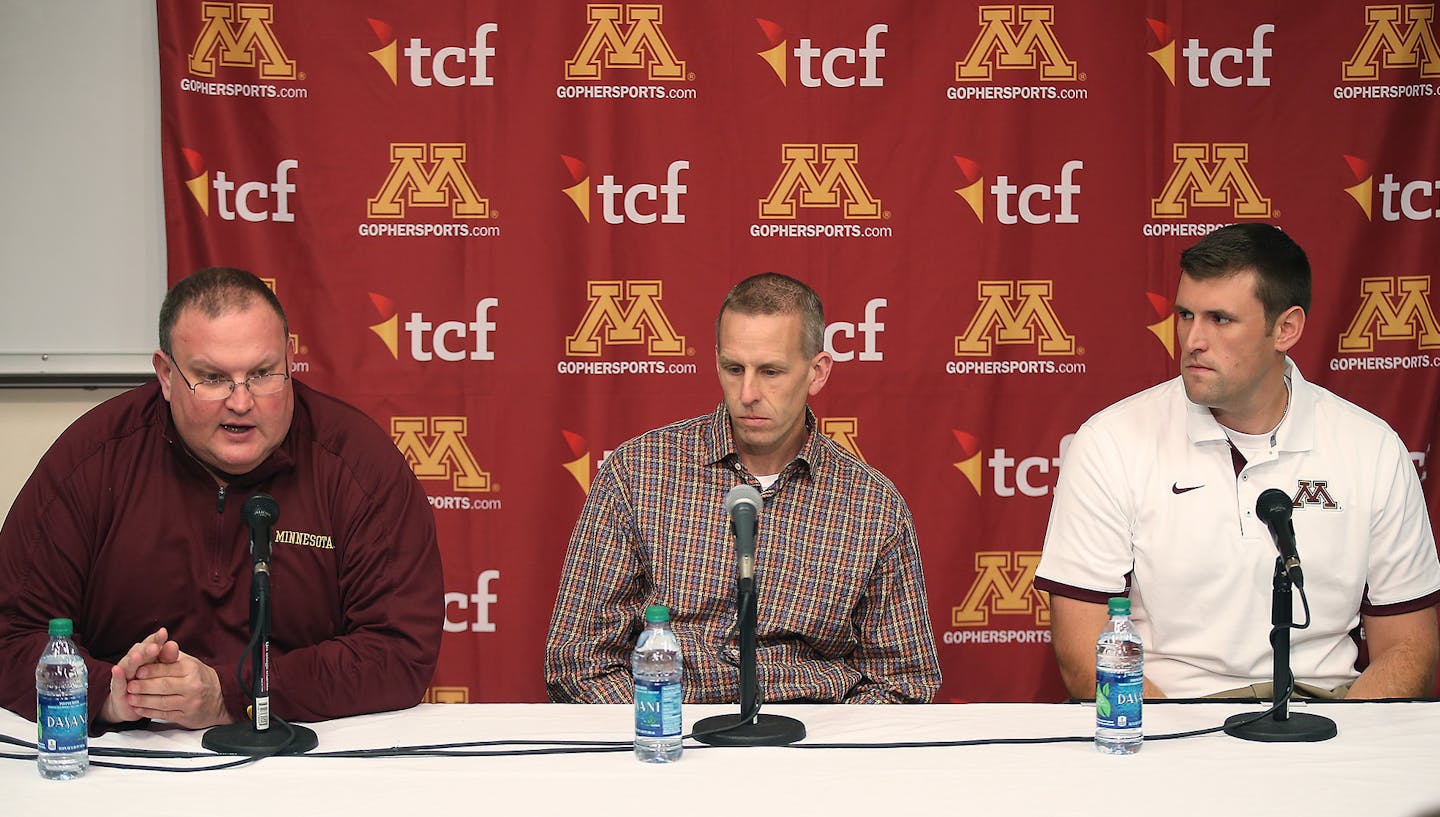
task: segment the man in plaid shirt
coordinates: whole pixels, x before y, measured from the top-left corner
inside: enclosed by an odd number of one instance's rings
[[[780,274],[765,273],[742,281],[728,294],[717,321],[717,367],[724,399],[713,413],[653,430],[622,445],[601,465],[570,540],[546,646],[545,669],[549,698],[561,702],[628,703],[634,694],[629,660],[648,604],[667,605],[684,654],[683,695],[688,702],[731,702],[738,698],[738,649],[734,632],[736,596],[733,545],[723,501],[731,487],[748,483],[763,492],[756,546],[756,582],[759,592],[757,673],[763,700],[771,702],[930,702],[942,681],[929,620],[920,556],[909,508],[889,480],[820,433],[805,400],[825,387],[833,362],[822,343],[824,320],[820,299],[806,284]]]

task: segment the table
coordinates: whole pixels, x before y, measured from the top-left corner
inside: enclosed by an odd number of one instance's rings
[[[1440,814],[1440,702],[1292,704],[1291,711],[1319,712],[1338,723],[1339,737],[1315,744],[1260,744],[1216,734],[1170,741],[1148,741],[1138,756],[1101,756],[1090,743],[895,749],[712,748],[688,742],[682,761],[669,765],[641,764],[629,753],[518,757],[270,758],[237,769],[183,774],[95,768],[78,781],[43,781],[31,762],[0,759],[0,814],[38,813],[42,798],[63,797],[68,813],[95,813],[108,806],[129,813],[183,814],[195,806],[206,815],[371,815],[639,814],[654,815],[816,814],[1171,815],[1261,815],[1291,813],[1305,817],[1419,817]],[[322,751],[490,739],[629,740],[631,707],[536,704],[436,705],[314,724]],[[1086,735],[1093,731],[1093,706],[1076,704],[946,704],[917,706],[772,705],[765,711],[800,718],[808,728],[807,744]],[[1227,715],[1263,709],[1254,703],[1146,703],[1145,720],[1149,736],[1219,725]],[[91,741],[92,745],[199,751],[201,733],[169,730],[113,733]],[[0,733],[33,740],[34,724],[0,710]],[[730,706],[692,705],[685,707],[686,727],[703,716],[734,712]]]

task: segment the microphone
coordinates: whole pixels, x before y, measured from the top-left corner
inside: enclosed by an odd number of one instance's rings
[[[289,723],[278,717],[273,718],[279,729],[271,729],[270,701],[271,693],[270,641],[271,631],[270,566],[273,529],[279,517],[278,502],[269,494],[261,492],[249,497],[242,506],[241,514],[249,533],[249,543],[253,564],[250,601],[251,642],[247,648],[253,672],[251,688],[253,702],[250,721],[211,727],[202,738],[202,747],[216,752],[257,756],[304,753],[316,747],[319,741],[313,730]],[[246,659],[242,657],[240,663],[242,667]]]
[[[268,494],[262,492],[249,497],[242,506],[242,514],[249,530],[250,551],[257,571],[263,570],[268,572],[268,563],[271,558],[271,546],[272,530],[279,517],[279,510],[277,501]]]
[[[1309,713],[1289,713],[1288,704],[1295,678],[1290,665],[1291,630],[1293,626],[1292,588],[1299,588],[1304,602],[1303,578],[1292,521],[1293,501],[1284,491],[1272,488],[1262,492],[1257,499],[1256,515],[1267,524],[1280,554],[1274,567],[1270,642],[1272,649],[1272,684],[1274,703],[1271,709],[1257,716],[1251,713],[1235,714],[1226,719],[1223,731],[1234,737],[1257,742],[1315,742],[1327,740],[1337,735],[1336,723],[1329,718]],[[1308,627],[1309,610],[1307,602],[1306,611]]]
[[[725,508],[735,540],[736,556],[736,631],[739,642],[739,694],[741,709],[738,715],[712,715],[694,724],[691,735],[700,742],[718,746],[774,746],[785,745],[804,739],[806,732],[802,722],[786,716],[759,713],[761,698],[757,669],[758,625],[758,596],[754,575],[755,545],[758,513],[764,503],[760,493],[753,486],[741,484],[731,489],[725,498]]]
[[[1270,488],[1261,493],[1256,503],[1256,514],[1269,528],[1283,562],[1286,573],[1297,587],[1304,587],[1303,575],[1292,520],[1293,506],[1291,498],[1284,492],[1278,489]]]
[[[724,502],[726,513],[731,519],[731,525],[735,538],[738,581],[753,580],[754,574],[755,542],[758,512],[764,503],[760,493],[751,485],[737,485],[729,491]]]
[[[252,655],[254,710],[254,729],[263,733],[270,728],[270,686],[269,645],[271,621],[269,582],[272,529],[279,516],[278,503],[268,494],[262,492],[249,497],[242,507],[242,513],[249,531],[249,541],[253,564],[251,599],[251,624],[254,647]]]

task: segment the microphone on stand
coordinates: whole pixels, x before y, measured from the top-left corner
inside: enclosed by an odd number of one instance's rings
[[[318,745],[318,737],[308,728],[289,724],[277,717],[272,720],[282,728],[271,731],[269,645],[271,621],[269,582],[273,528],[279,517],[278,503],[268,494],[261,492],[249,497],[241,508],[248,529],[252,566],[250,606],[251,641],[248,648],[252,669],[252,721],[223,725],[208,729],[202,739],[202,746],[216,752],[249,755],[294,754],[306,752]]]
[[[1293,690],[1294,678],[1290,665],[1290,630],[1293,625],[1292,585],[1299,589],[1304,602],[1303,577],[1292,520],[1293,506],[1291,498],[1280,489],[1270,488],[1261,493],[1257,500],[1256,514],[1268,527],[1280,555],[1276,556],[1273,580],[1271,645],[1273,652],[1272,675],[1273,709],[1258,716],[1251,714],[1231,715],[1225,722],[1224,731],[1231,736],[1258,742],[1317,742],[1337,736],[1337,727],[1332,719],[1308,713],[1288,713],[1289,697]]]
[[[758,513],[763,504],[760,493],[750,485],[740,485],[731,489],[724,502],[736,548],[737,622],[740,646],[740,714],[706,717],[696,723],[692,731],[694,738],[703,743],[719,746],[773,746],[786,745],[803,739],[806,734],[804,724],[793,718],[759,713],[760,701],[756,664],[758,597],[754,576],[755,541],[758,524]]]
[[[737,582],[754,582],[754,568],[755,540],[758,524],[758,511],[764,504],[759,492],[750,485],[740,485],[731,489],[726,497],[725,508],[727,515],[731,520],[732,531],[735,537],[736,557],[736,574]]]
[[[1294,586],[1303,588],[1304,582],[1292,519],[1293,505],[1291,498],[1281,490],[1272,488],[1262,492],[1257,501],[1256,514],[1268,527],[1279,551],[1285,570]]]
[[[248,498],[241,509],[249,531],[249,540],[253,566],[250,614],[254,645],[251,655],[253,674],[254,723],[256,731],[264,731],[269,728],[269,690],[270,686],[269,667],[270,611],[269,600],[269,567],[273,529],[279,514],[278,504],[269,494],[258,493]]]

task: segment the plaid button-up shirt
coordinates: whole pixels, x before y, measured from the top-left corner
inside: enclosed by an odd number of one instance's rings
[[[738,668],[721,657],[737,660],[737,638],[728,638],[736,613],[734,548],[723,498],[736,484],[760,485],[735,454],[729,416],[722,403],[714,413],[654,430],[621,445],[600,468],[570,540],[546,645],[545,668],[548,695],[554,701],[621,703],[632,701],[631,653],[648,604],[668,605],[684,657],[683,696],[689,702],[732,702],[738,699]],[[902,498],[889,480],[815,430],[815,417],[807,410],[808,440],[764,496],[756,543],[756,583],[758,591],[757,673],[763,700],[827,702],[929,702],[942,680],[928,614],[922,567],[912,519]]]

